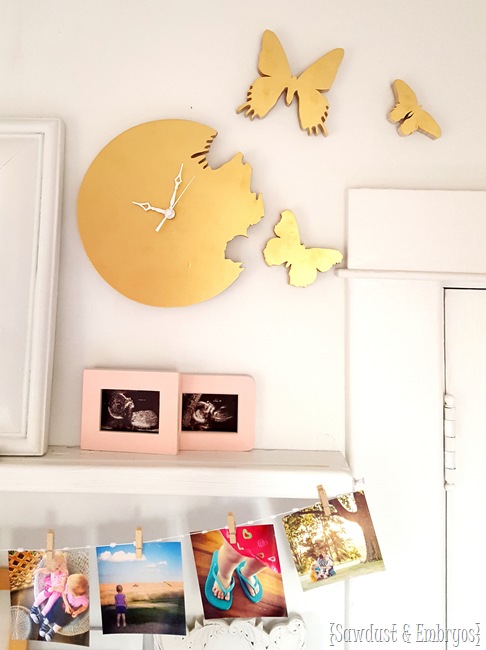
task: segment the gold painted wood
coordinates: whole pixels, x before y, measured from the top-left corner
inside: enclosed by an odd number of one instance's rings
[[[285,264],[289,271],[289,284],[298,287],[305,287],[312,283],[316,280],[318,271],[324,272],[329,270],[332,266],[341,262],[343,257],[342,253],[335,249],[317,248],[308,248],[301,243],[296,218],[293,212],[285,209],[281,214],[281,218],[273,230],[278,237],[268,240],[263,253],[267,266]]]
[[[170,307],[190,305],[212,298],[231,285],[243,270],[241,264],[225,257],[226,246],[236,235],[246,235],[248,227],[259,222],[263,215],[263,201],[250,188],[252,170],[240,153],[217,169],[210,168],[207,157],[212,143],[217,134],[213,129],[198,123],[184,120],[160,120],[139,125],[125,131],[105,146],[89,167],[81,186],[78,199],[78,227],[86,253],[101,276],[115,289],[129,298],[148,305]]]
[[[292,75],[286,54],[277,36],[271,30],[266,30],[263,35],[261,51],[258,62],[258,70],[261,76],[255,80],[248,90],[246,102],[237,109],[237,113],[244,112],[245,116],[254,119],[254,117],[263,118],[272,109],[283,92],[286,91],[285,101],[288,107],[292,102],[296,94],[298,98],[298,112],[301,129],[307,131],[307,135],[328,134],[324,124],[328,114],[329,104],[322,92],[330,89],[344,55],[344,50],[340,48],[333,49],[315,62],[298,77]]]
[[[399,123],[398,133],[403,136],[409,135],[417,130],[433,139],[441,137],[441,128],[432,116],[422,109],[413,90],[403,80],[397,79],[392,83],[396,104],[387,117],[391,123]]]

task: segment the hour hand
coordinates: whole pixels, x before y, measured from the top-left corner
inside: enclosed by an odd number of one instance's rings
[[[135,202],[133,201],[132,203],[140,207],[145,211],[154,211],[158,213],[163,214],[165,215],[166,211],[163,209],[152,206],[149,202],[141,203]]]
[[[160,214],[164,215],[164,217],[160,223],[159,223],[155,229],[156,232],[160,232],[159,231],[166,220],[167,219],[171,219],[175,217],[175,212],[172,207],[167,208],[169,209],[164,209],[152,206],[149,202],[140,203],[132,201],[132,203],[140,207],[145,211],[154,211]]]

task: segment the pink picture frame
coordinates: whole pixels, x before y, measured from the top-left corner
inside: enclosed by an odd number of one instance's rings
[[[166,454],[174,455],[178,453],[179,417],[180,413],[180,374],[175,372],[137,371],[128,370],[84,369],[80,448],[87,450]]]
[[[224,451],[248,451],[253,448],[255,433],[255,383],[252,377],[245,375],[223,375],[181,374],[181,404],[179,442],[179,450]]]

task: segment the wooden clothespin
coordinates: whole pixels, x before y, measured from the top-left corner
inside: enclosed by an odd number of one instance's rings
[[[322,485],[318,485],[317,488],[318,493],[324,515],[325,516],[330,516],[331,514],[331,510],[327,495]]]
[[[9,647],[8,645],[9,650],[27,650],[28,648],[28,640],[10,640],[9,643]]]
[[[143,553],[143,535],[141,526],[136,528],[135,539],[135,545],[136,559],[142,559]]]
[[[54,547],[54,531],[50,528],[47,533],[46,550],[46,561],[50,561],[53,559]]]
[[[231,544],[236,544],[236,530],[234,513],[232,512],[228,512],[228,518],[227,523],[228,521],[229,540]]]
[[[9,569],[6,567],[0,567],[0,590],[8,590],[10,589],[9,578]]]

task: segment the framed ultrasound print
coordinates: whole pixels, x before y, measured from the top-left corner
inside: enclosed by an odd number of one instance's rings
[[[86,369],[84,373],[82,410],[81,449],[146,453],[173,454],[178,453],[178,443],[180,400],[179,373],[168,372],[94,369]]]
[[[225,375],[181,374],[181,408],[179,446],[181,450],[234,451],[247,451],[253,448],[255,432],[255,384],[252,377],[244,375]]]

